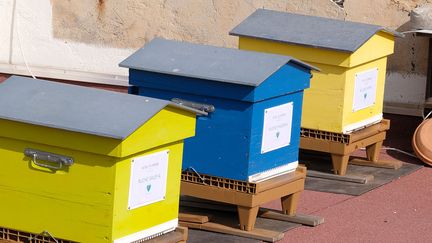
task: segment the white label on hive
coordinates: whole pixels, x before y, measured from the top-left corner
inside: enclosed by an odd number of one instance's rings
[[[262,154],[271,151],[290,145],[292,123],[293,113],[293,102],[285,104],[266,109],[264,111],[264,118],[263,131],[261,151]]]
[[[362,109],[369,107],[375,104],[376,100],[377,83],[378,75],[378,68],[374,68],[364,72],[357,73],[355,74],[354,91],[353,104],[352,111],[355,112]]]
[[[165,199],[166,193],[166,189],[168,168],[169,150],[165,150],[160,152],[155,153],[135,158],[131,161],[131,172],[129,193],[128,206],[129,210],[151,204]]]

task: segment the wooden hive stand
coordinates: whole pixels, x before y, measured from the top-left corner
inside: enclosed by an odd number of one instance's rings
[[[143,241],[138,241],[136,242],[151,243],[165,243],[169,242],[178,243],[186,243],[188,238],[188,228],[179,226],[180,227],[177,227],[175,231],[159,236],[149,240]]]
[[[348,163],[359,165],[371,166],[375,167],[399,169],[403,164],[399,161],[383,161],[379,160],[379,156],[382,145],[386,137],[386,133],[390,127],[390,120],[383,119],[381,122],[351,133],[349,134],[344,134],[307,129],[302,128],[301,132],[300,147],[302,149],[323,152],[331,154],[334,173],[342,176],[346,174]],[[361,148],[366,148],[367,159],[354,159],[349,162],[350,154]]]
[[[35,234],[26,232],[4,228],[0,228],[0,243],[75,243],[71,241],[55,238],[47,232],[39,234]],[[188,236],[188,228],[179,226],[174,231],[146,240],[138,240],[133,243],[164,243],[168,242],[173,243],[186,243]]]
[[[12,229],[0,227],[0,243],[39,243],[75,243],[72,241],[61,239],[57,239],[52,236],[49,232],[43,232],[39,234],[30,233]]]
[[[252,232],[259,212],[261,217],[263,217],[315,226],[322,223],[323,219],[319,217],[303,215],[297,215],[296,211],[300,193],[304,190],[304,185],[306,174],[306,168],[300,165],[295,172],[290,173],[273,178],[262,182],[252,183],[204,175],[199,175],[193,172],[182,172],[181,195],[188,196],[236,206],[239,220],[239,228],[230,228],[226,226],[217,226],[205,220],[198,222],[196,217],[184,214],[180,216],[181,225],[191,228],[195,228],[222,233],[226,233],[259,239],[269,241],[273,241],[266,238],[253,237],[257,234],[261,232]],[[277,199],[281,199],[282,209],[282,213],[277,213],[273,211],[260,210],[260,205]]]

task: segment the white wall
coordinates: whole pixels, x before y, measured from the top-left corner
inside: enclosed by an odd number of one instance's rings
[[[52,33],[52,12],[50,0],[36,0],[32,1],[22,0],[0,0],[0,16],[2,16],[2,21],[0,21],[0,30],[2,34],[0,36],[0,72],[30,75],[25,67],[24,57],[33,73],[37,76],[70,79],[75,80],[106,83],[122,85],[127,85],[127,69],[117,67],[120,62],[134,51],[133,49],[119,49],[55,39]],[[13,9],[14,1],[16,1],[15,13],[13,13]],[[12,37],[10,34],[12,25],[13,27]],[[12,48],[9,47],[12,40]]]
[[[391,0],[380,0],[376,10],[370,13],[370,4],[372,0],[362,1],[346,0],[344,9],[339,7],[329,0],[275,0],[271,1],[257,0],[219,0],[215,1],[175,0],[104,0],[102,6],[98,0],[72,0],[68,2],[64,0],[0,0],[0,72],[29,75],[23,56],[37,77],[44,77],[121,85],[127,85],[127,70],[117,65],[146,41],[156,35],[195,42],[235,47],[237,42],[236,38],[228,36],[228,31],[257,8],[265,8],[358,21],[363,21],[396,28],[410,29],[408,13],[413,6],[426,0],[404,0],[406,7],[402,8]],[[385,111],[404,114],[421,115],[424,98],[426,77],[423,73],[426,68],[426,41],[409,36],[397,41],[396,51],[389,60],[389,67],[392,71],[388,72],[385,96]],[[53,6],[64,7],[60,13],[62,24],[54,25],[54,29],[61,28],[66,35],[55,38],[53,32]],[[415,64],[415,69],[411,70],[411,64]],[[122,37],[116,39],[116,34]],[[83,38],[82,33],[88,34]],[[126,44],[120,46],[118,42]]]
[[[0,36],[0,63],[7,63],[9,62],[10,52],[10,48],[11,34],[10,36],[12,25],[12,17],[13,5],[13,1],[7,0],[0,0],[0,17],[1,15],[0,28],[1,33]]]

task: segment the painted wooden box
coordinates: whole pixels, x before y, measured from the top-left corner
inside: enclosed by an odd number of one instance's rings
[[[38,234],[46,231],[56,238],[79,242],[131,242],[173,230],[177,227],[183,140],[194,135],[196,121],[194,112],[167,101],[40,80],[36,80],[13,76],[0,85],[0,227]]]
[[[290,57],[180,42],[161,39],[154,39],[120,64],[120,66],[129,68],[129,82],[132,86],[131,93],[174,101],[209,111],[207,116],[198,116],[196,137],[185,141],[183,170],[191,170],[208,175],[238,180],[254,182],[294,170],[297,166],[299,143],[300,124],[303,90],[309,86],[310,72],[313,67]]]
[[[320,68],[320,72],[313,73],[311,81],[311,87],[305,91],[302,121],[302,128],[339,133],[347,133],[381,121],[382,116],[387,57],[394,52],[394,38],[398,33],[388,31],[379,26],[317,17],[300,15],[260,9],[255,12],[231,31],[231,35],[239,36],[239,49],[249,50],[293,56]]]

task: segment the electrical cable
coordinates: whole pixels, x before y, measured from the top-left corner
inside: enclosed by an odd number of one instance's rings
[[[418,157],[414,154],[395,148],[389,147],[385,147],[381,149],[383,150],[394,151],[410,156],[414,158],[416,158]]]
[[[410,153],[396,148],[388,147],[382,147],[381,150],[394,151],[401,153],[414,158],[419,158],[414,154]],[[365,148],[361,148],[360,150],[366,150]]]
[[[432,115],[432,111],[430,111],[425,117],[423,113],[423,120],[425,120],[429,118],[429,116],[431,116]]]
[[[18,19],[15,19],[16,25],[16,32],[18,39],[20,50],[20,52],[27,70],[34,80],[35,79],[36,79],[35,75],[32,72],[25,56],[23,51],[21,38],[20,33],[19,24],[20,26],[19,19],[19,13],[17,9],[18,8],[14,8],[13,12],[14,10],[13,16],[14,16]],[[14,0],[16,1],[18,0]]]

